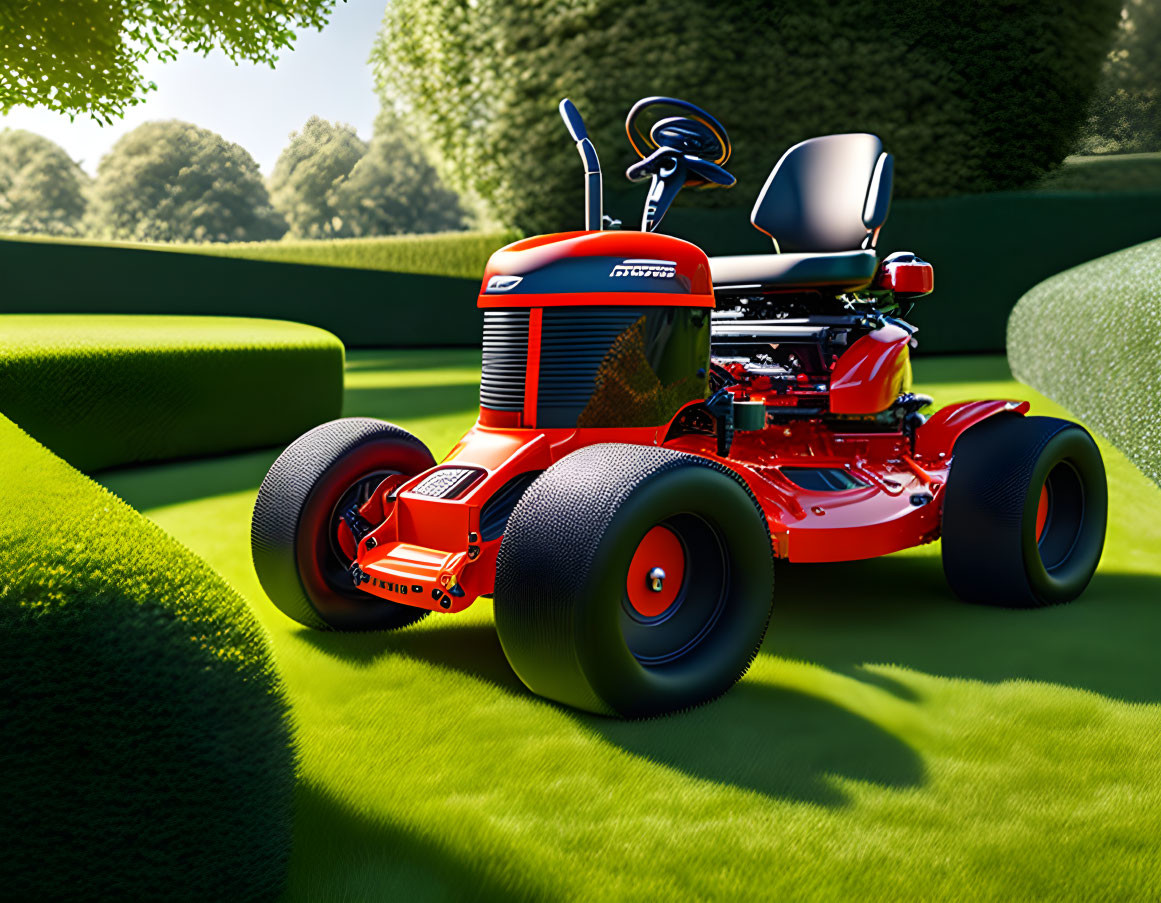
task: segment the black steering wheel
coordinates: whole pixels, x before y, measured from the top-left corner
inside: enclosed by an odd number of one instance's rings
[[[732,149],[726,130],[713,116],[691,103],[675,98],[654,96],[644,98],[635,103],[626,119],[626,130],[630,144],[641,159],[627,170],[626,175],[632,182],[655,176],[663,178],[682,177],[678,184],[684,187],[731,187],[737,180],[721,166],[730,158]],[[651,120],[653,124],[646,133],[644,124]]]

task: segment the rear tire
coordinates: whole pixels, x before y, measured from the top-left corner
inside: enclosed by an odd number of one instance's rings
[[[354,494],[371,491],[389,474],[415,475],[434,465],[432,454],[420,440],[396,425],[368,418],[346,418],[322,424],[295,440],[275,461],[260,487],[252,518],[252,557],[260,583],[273,603],[285,614],[299,623],[318,629],[354,630],[391,630],[412,624],[428,614],[427,610],[379,599],[355,587],[347,571],[350,564],[334,541],[340,500],[345,506]]]
[[[563,458],[532,483],[511,515],[499,551],[494,601],[496,626],[503,649],[517,675],[535,693],[580,709],[626,717],[646,717],[694,706],[720,696],[742,677],[760,648],[771,612],[773,589],[773,553],[766,521],[753,495],[730,470],[710,460],[665,449],[622,445],[589,446]],[[666,573],[655,589],[651,581],[659,567]]]
[[[942,556],[945,575],[953,591],[966,602],[1016,608],[1027,608],[1069,602],[1081,594],[1091,579],[1101,557],[1107,523],[1107,487],[1101,455],[1089,433],[1077,424],[1055,418],[1000,415],[972,427],[956,441],[943,503]]]

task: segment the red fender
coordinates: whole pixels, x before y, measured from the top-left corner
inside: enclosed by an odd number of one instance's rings
[[[908,378],[910,332],[889,323],[877,330],[857,339],[836,363],[831,375],[830,388],[830,410],[837,414],[875,414],[886,410],[906,388],[905,384]]]
[[[1024,415],[1030,408],[1028,401],[988,400],[966,402],[947,406],[941,409],[916,431],[916,457],[927,460],[951,457],[956,440],[969,428],[993,416],[1008,413]]]

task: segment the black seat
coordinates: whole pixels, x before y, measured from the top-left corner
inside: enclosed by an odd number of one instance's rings
[[[710,257],[711,276],[716,292],[732,292],[759,291],[769,286],[801,286],[805,288],[834,287],[837,292],[853,290],[864,287],[872,281],[878,266],[878,257],[872,249],[821,254],[799,253]]]
[[[715,292],[730,294],[790,288],[833,288],[836,293],[865,287],[872,281],[879,261],[873,247],[887,215],[891,196],[893,161],[875,134],[855,133],[809,139],[790,148],[773,169],[755,203],[750,220],[756,228],[772,237],[775,254],[716,257],[709,260]]]

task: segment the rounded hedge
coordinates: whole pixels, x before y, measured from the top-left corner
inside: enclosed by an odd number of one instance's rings
[[[284,884],[290,844],[295,763],[287,705],[266,636],[240,596],[204,563],[154,525],[0,417],[0,743],[4,772],[0,803],[0,888],[7,899],[264,899],[276,897]]]
[[[1007,337],[1009,362],[1014,376],[1071,410],[1125,453],[1147,476],[1161,485],[1161,311],[1161,239],[1120,251],[1081,265],[1041,282],[1018,301],[1009,320]]]
[[[534,233],[580,227],[583,206],[580,163],[555,110],[561,96],[571,96],[584,116],[606,169],[607,207],[628,223],[639,217],[643,193],[620,176],[635,158],[625,140],[623,118],[635,99],[652,94],[683,97],[708,109],[725,124],[736,146],[728,167],[740,180],[735,191],[686,192],[678,203],[750,204],[782,151],[799,140],[821,134],[865,130],[878,133],[897,159],[896,196],[925,197],[1014,188],[1030,182],[1063,159],[1073,144],[1117,22],[1122,0],[1031,0],[1015,8],[1006,0],[960,3],[914,0],[885,4],[867,0],[740,0],[726,5],[708,0],[651,3],[644,0],[478,0],[393,0],[373,55],[385,102],[408,107],[442,159],[445,174],[454,185],[483,197],[500,221]]]
[[[236,317],[0,314],[0,329],[5,346],[0,355],[0,411],[76,467],[89,471],[135,462],[212,454],[284,444],[321,422],[339,417],[342,402],[344,347],[337,337],[321,329],[294,322]]]

